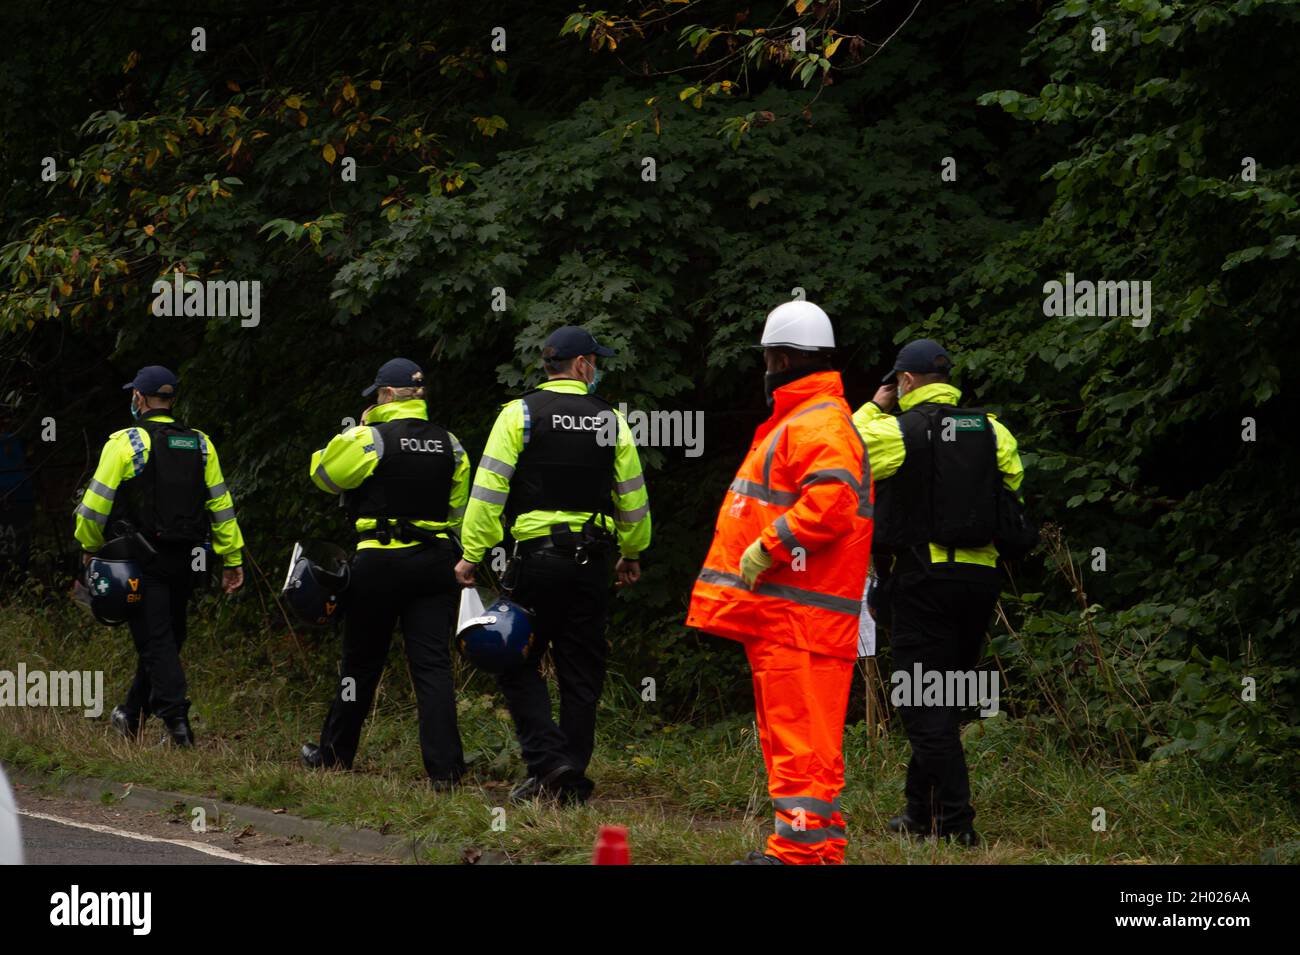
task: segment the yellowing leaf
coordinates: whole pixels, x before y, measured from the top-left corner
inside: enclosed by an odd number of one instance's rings
[[[831,58],[834,54],[844,37],[838,37],[825,47],[824,54],[827,59]]]
[[[101,294],[101,276],[97,275],[93,284],[93,294],[97,296]]]
[[[108,184],[112,179],[111,173],[104,169],[99,169],[96,175],[101,183]]]
[[[234,92],[240,92],[240,86],[234,79],[226,81],[226,85],[228,89]]]
[[[308,118],[305,112],[300,110],[298,113],[298,121],[300,126],[305,127],[308,122]]]
[[[322,150],[322,155],[326,162],[332,165],[336,159],[336,151],[332,144],[327,143]]]
[[[146,224],[143,228],[144,233],[149,236],[153,236],[155,229],[154,224]]]
[[[214,179],[210,181],[210,192],[213,197],[216,197],[220,189],[220,184],[218,180],[214,178]]]
[[[370,89],[376,91],[380,90],[382,86],[382,80],[374,79],[368,84]]]
[[[152,169],[156,163],[160,156],[160,151],[157,147],[148,152],[145,158],[145,163],[146,169]]]
[[[797,15],[802,15],[809,5],[810,0],[796,0],[795,7],[795,11]]]
[[[237,137],[234,142],[231,149],[231,156],[233,157],[239,150],[242,144],[242,137]]]
[[[292,109],[301,109],[301,99],[296,95],[291,95],[285,99],[285,105]]]
[[[355,88],[351,82],[347,81],[344,85],[342,91],[342,96],[344,100],[350,103],[355,103],[357,100],[357,96]]]

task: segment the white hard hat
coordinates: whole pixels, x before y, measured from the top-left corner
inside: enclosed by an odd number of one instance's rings
[[[782,346],[805,350],[833,349],[835,345],[833,329],[828,315],[816,304],[801,299],[780,304],[768,314],[761,339],[761,346],[766,347]]]

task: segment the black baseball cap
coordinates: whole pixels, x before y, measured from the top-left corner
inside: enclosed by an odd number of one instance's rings
[[[919,339],[905,344],[899,352],[892,369],[883,379],[884,384],[895,380],[897,372],[903,371],[915,374],[925,374],[951,371],[953,364],[952,359],[943,347],[932,339]]]
[[[579,326],[564,326],[551,333],[544,343],[544,348],[554,348],[553,358],[568,359],[583,355],[593,354],[604,357],[611,357],[617,354],[614,350],[599,344],[587,330]]]
[[[413,361],[402,358],[395,358],[383,364],[378,371],[373,384],[362,391],[362,396],[369,396],[381,387],[405,388],[422,386],[424,382],[423,370]]]
[[[176,375],[164,366],[155,365],[142,367],[137,373],[134,379],[123,386],[123,390],[138,390],[142,395],[151,396],[171,396],[175,394],[179,384]]]

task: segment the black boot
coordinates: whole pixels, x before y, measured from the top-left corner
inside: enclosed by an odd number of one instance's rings
[[[932,827],[919,821],[905,811],[903,813],[888,820],[886,824],[889,831],[898,834],[905,834],[919,838],[923,838],[928,835]]]
[[[748,855],[745,859],[733,861],[731,865],[784,865],[785,863],[777,857],[766,854],[760,851],[755,850]]]
[[[979,834],[972,828],[966,828],[949,832],[943,834],[943,838],[949,842],[953,842],[963,847],[972,848],[979,846],[981,840]]]
[[[121,735],[131,740],[137,740],[141,723],[140,714],[132,714],[120,705],[115,707],[110,714],[110,723]]]
[[[164,720],[170,741],[177,746],[190,747],[194,746],[194,737],[187,715]]]
[[[326,750],[316,743],[304,743],[300,751],[300,758],[303,765],[309,769],[325,769],[350,768],[343,765],[336,757],[332,758]]]
[[[561,765],[542,776],[530,776],[511,792],[510,801],[515,804],[525,803],[535,799],[543,798],[557,800],[566,805],[586,803],[595,785],[585,775],[569,764]]]

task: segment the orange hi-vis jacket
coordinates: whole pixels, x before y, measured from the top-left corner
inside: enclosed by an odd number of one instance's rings
[[[849,660],[856,658],[860,609],[871,546],[873,489],[866,449],[852,421],[838,372],[815,372],[775,390],[773,414],[758,430],[718,515],[714,539],[694,587],[686,624],[718,636],[744,641],[760,638],[790,645],[805,651]],[[740,555],[758,537],[775,561],[750,591],[739,574]]]

